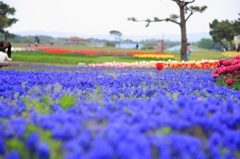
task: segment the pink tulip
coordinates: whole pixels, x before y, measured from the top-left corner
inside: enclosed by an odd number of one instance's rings
[[[212,74],[213,79],[214,78],[218,78],[220,76],[217,74]]]
[[[228,85],[232,85],[234,83],[234,79],[230,78],[229,77],[226,81],[227,86]]]
[[[231,62],[229,61],[224,61],[223,64],[225,66],[230,66],[231,64]]]
[[[235,75],[237,74],[236,69],[233,73],[232,71],[232,75],[236,76]]]
[[[233,65],[226,68],[227,73],[228,72],[231,73],[235,71],[237,69],[236,66]]]

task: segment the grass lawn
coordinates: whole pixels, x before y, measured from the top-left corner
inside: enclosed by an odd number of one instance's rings
[[[107,56],[96,56],[86,55],[86,56],[75,54],[60,54],[42,53],[38,51],[38,53],[35,53],[35,51],[31,51],[26,53],[18,51],[19,52],[14,52],[12,53],[12,57],[13,61],[31,64],[32,63],[49,64],[53,65],[53,63],[60,63],[60,65],[75,65],[78,63],[93,63],[114,62],[112,61],[121,62],[127,62],[146,61],[159,60],[157,59],[138,59],[126,57],[120,57],[115,55]],[[51,47],[56,47],[65,49],[70,50],[89,50],[110,51],[128,51],[149,52],[156,52],[156,50],[146,50],[128,49],[124,49],[112,47],[99,47],[77,46],[69,46],[47,45],[42,45],[40,46]],[[214,60],[218,60],[223,58],[230,59],[232,58],[228,57],[223,57],[222,52],[203,49],[195,47],[192,48],[199,50],[199,52],[192,52],[191,55],[190,60],[194,60],[198,61],[204,59],[210,60],[210,59]],[[164,53],[171,55],[174,55],[175,59],[175,60],[180,61],[180,51],[168,51],[164,50]],[[24,46],[24,44],[17,43],[13,43],[12,45],[13,47],[17,47]]]

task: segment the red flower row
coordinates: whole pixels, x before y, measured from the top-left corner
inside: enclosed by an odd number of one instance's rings
[[[139,52],[125,51],[127,52],[123,51],[103,51],[87,50],[72,50],[56,49],[52,49],[50,50],[46,50],[43,52],[48,53],[55,53],[59,54],[66,53],[72,53],[83,54],[87,55],[94,54],[102,53],[109,54],[128,54],[132,55],[141,54],[149,54],[164,55],[168,55],[164,53],[160,53],[144,52]]]
[[[180,63],[182,62],[176,63],[164,62],[162,63],[157,63],[156,65],[156,69],[160,70],[167,67],[174,68],[186,68],[190,69],[194,68],[201,69],[214,69],[216,66],[218,62],[200,62],[184,63]]]

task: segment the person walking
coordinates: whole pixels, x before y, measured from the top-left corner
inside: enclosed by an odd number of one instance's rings
[[[240,50],[240,43],[238,43],[237,52],[239,52]]]
[[[11,60],[12,60],[11,57],[11,43],[9,41],[3,40],[1,41],[0,42],[0,51],[5,52],[6,52],[6,48],[7,50],[7,54],[10,59]]]
[[[38,37],[35,37],[35,46],[38,46],[40,41]]]

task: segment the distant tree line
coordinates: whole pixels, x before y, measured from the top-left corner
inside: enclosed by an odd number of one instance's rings
[[[91,38],[87,38],[87,44],[90,45],[95,45],[100,44],[111,47],[115,47],[119,42],[118,40],[111,40],[103,39]],[[37,37],[39,38],[41,43],[59,45],[65,45],[65,39],[67,38],[55,38],[50,36],[38,35]],[[140,42],[129,39],[127,39],[123,40],[122,38],[121,43],[125,44],[136,43],[136,44],[138,43],[142,44],[145,48],[151,48],[157,46],[157,39],[149,39],[138,41]],[[23,36],[17,35],[13,38],[8,40],[11,41],[13,43],[30,43],[34,44],[34,42],[35,36]],[[164,49],[166,49],[177,45],[181,45],[181,42],[179,41],[164,40]],[[195,45],[195,43],[190,43],[193,45]]]
[[[67,38],[56,38],[49,36],[41,35],[37,35],[37,36],[40,40],[41,43],[49,44],[60,45],[65,45],[65,39]],[[13,38],[12,38],[7,39],[13,43],[34,43],[35,40],[34,40],[36,36],[23,36],[17,35]],[[87,44],[103,44],[108,43],[110,42],[115,44],[119,42],[119,41],[116,40],[112,41],[105,39],[89,38],[87,38]],[[126,40],[122,40],[121,43],[137,43],[137,42],[130,39],[124,39]]]
[[[157,46],[157,40],[155,39],[146,39],[148,40],[143,40],[139,42],[146,48],[150,47],[148,46],[154,46],[152,47]],[[181,45],[181,42],[180,41],[176,41],[164,40],[164,49],[166,49],[177,45]]]
[[[143,48],[141,49],[154,49],[157,45],[157,39],[148,39],[139,41],[135,41],[130,39],[127,39],[123,40],[122,38],[121,43],[126,44],[130,44],[134,43],[136,44],[138,43],[143,45]],[[117,40],[113,40],[113,41],[105,39],[89,38],[87,38],[87,45],[90,46],[99,45],[97,44],[102,45],[110,47],[114,47],[120,42]],[[40,39],[40,43],[43,44],[47,44],[52,45],[50,44],[57,45],[65,45],[65,39],[67,38],[56,38],[49,36],[41,35],[37,35],[38,38]],[[208,39],[201,39],[201,41],[197,42],[192,42],[191,45],[194,46],[198,46],[202,48],[211,49],[218,49],[222,46],[219,44],[212,41],[214,40]],[[34,44],[35,38],[37,36],[24,36],[17,35],[13,38],[8,40],[13,43],[23,43],[23,46],[25,43],[29,43]],[[179,41],[164,40],[164,49],[168,49],[169,48],[177,45],[181,45],[181,42]],[[224,43],[225,44],[226,44],[225,40]],[[210,40],[211,42],[211,43],[209,42]]]

